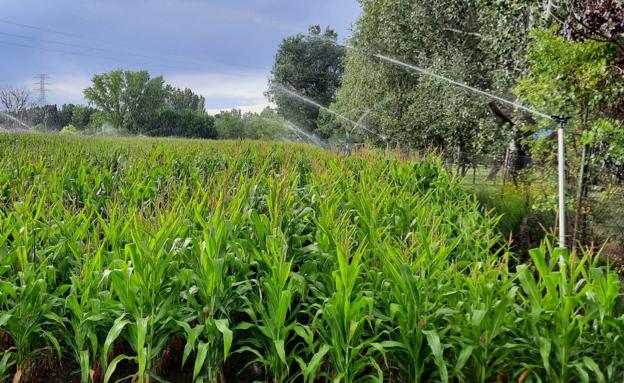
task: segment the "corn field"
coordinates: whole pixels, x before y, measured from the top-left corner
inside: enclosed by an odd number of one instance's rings
[[[497,230],[498,218],[482,210],[475,197],[462,189],[462,182],[447,175],[438,159],[400,160],[381,153],[361,153],[347,158],[313,147],[273,143],[219,142],[133,138],[99,138],[4,134],[0,140],[0,381],[24,382],[53,381],[100,382],[305,382],[624,382],[624,310],[618,276],[589,252],[573,254],[552,247],[547,240],[524,263],[509,252]]]

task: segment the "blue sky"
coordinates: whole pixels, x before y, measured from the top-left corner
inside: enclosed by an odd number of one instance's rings
[[[247,110],[258,110],[267,105],[263,95],[277,46],[284,37],[306,31],[311,24],[328,25],[338,31],[340,40],[349,36],[361,9],[355,0],[81,0],[0,0],[0,86],[25,86],[35,89],[33,75],[40,73],[50,74],[48,103],[84,102],[81,91],[88,85],[92,75],[119,68],[136,70],[147,69],[154,75],[163,75],[168,83],[181,87],[188,87],[205,96],[207,109],[212,112],[237,107]]]

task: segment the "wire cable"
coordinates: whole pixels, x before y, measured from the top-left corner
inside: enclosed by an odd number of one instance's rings
[[[4,19],[0,19],[0,23],[2,23],[19,27],[24,28],[40,31],[57,34],[79,39],[84,40],[124,47],[134,50],[141,50],[145,52],[149,52],[163,54],[170,56],[176,56],[175,54],[168,52],[161,51],[149,49],[143,47],[126,44],[100,39],[89,37],[82,35],[60,31],[52,29],[35,26],[16,22]]]
[[[0,40],[0,44],[8,45],[23,48],[34,49],[39,50],[59,53],[72,55],[93,58],[110,60],[111,61],[122,61],[145,66],[150,66],[165,67],[175,69],[179,69],[186,70],[189,68],[182,68],[175,66],[164,64],[160,64],[137,61],[115,57],[111,57],[78,52],[75,52],[51,48],[30,45]]]
[[[63,42],[54,40],[39,38],[35,37],[16,34],[0,31],[0,35],[22,39],[41,42],[56,44],[65,46],[75,48],[85,49],[95,51],[132,56],[136,56],[140,58],[155,59],[162,60],[162,58],[151,56],[115,50],[88,46],[84,45]],[[202,64],[193,62],[178,60],[164,59],[173,63],[176,63],[195,66],[202,66]]]

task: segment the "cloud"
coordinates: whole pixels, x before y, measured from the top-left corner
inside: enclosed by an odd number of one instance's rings
[[[244,113],[249,112],[255,113],[259,113],[263,111],[267,107],[274,106],[267,101],[262,101],[264,102],[259,102],[254,104],[244,105],[238,105],[230,107],[222,108],[212,108],[206,110],[208,114],[212,115],[216,115],[223,111],[229,111],[233,109],[237,109]]]
[[[267,87],[267,72],[209,72],[208,73],[186,74],[170,74],[165,76],[166,82],[175,86],[185,88],[189,88],[198,93],[208,98],[215,97],[237,97],[247,99],[254,99],[263,98],[263,93]]]
[[[48,100],[49,103],[85,103],[83,92],[91,83],[91,76],[87,75],[65,75],[63,76],[55,76],[49,80],[50,82]]]

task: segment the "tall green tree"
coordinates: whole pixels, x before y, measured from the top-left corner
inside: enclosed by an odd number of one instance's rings
[[[362,13],[350,44],[356,48],[348,51],[345,63],[345,75],[334,108],[354,120],[366,115],[362,122],[368,129],[412,147],[441,149],[454,153],[473,155],[490,151],[503,151],[514,132],[509,127],[501,128],[495,117],[503,114],[505,123],[513,122],[513,110],[491,102],[448,83],[411,71],[375,57],[379,54],[402,60],[475,87],[507,96],[511,95],[516,76],[521,73],[527,31],[540,20],[539,6],[531,1],[444,0],[435,2],[404,0],[361,0]],[[379,137],[360,130],[362,137],[382,143]],[[349,124],[338,121],[338,129],[349,129]]]
[[[283,86],[323,105],[328,105],[335,100],[336,93],[340,85],[343,72],[343,60],[345,53],[345,49],[335,43],[338,37],[336,32],[329,28],[323,30],[317,25],[310,27],[306,35],[300,34],[286,38],[280,45],[277,53],[269,82],[268,98],[277,105],[277,111],[279,115],[309,131],[315,131],[317,127],[317,120],[319,113],[319,108],[294,97],[283,91]]]
[[[86,99],[98,109],[103,112],[116,129],[123,129],[133,133],[142,133],[153,121],[155,112],[164,107],[167,94],[162,76],[151,78],[147,71],[128,71],[117,70],[103,74],[95,75],[92,80],[92,85],[83,91]]]
[[[199,113],[192,110],[178,110],[167,108],[158,112],[157,117],[152,125],[150,130],[145,133],[151,136],[170,136],[194,138],[214,139],[218,137],[216,132],[214,118],[204,113]]]
[[[602,168],[607,168],[611,174],[621,174],[624,163],[624,149],[622,135],[622,105],[624,105],[624,80],[617,64],[621,50],[616,43],[591,40],[577,41],[569,40],[560,35],[558,27],[548,29],[537,30],[532,33],[533,40],[527,55],[531,68],[519,83],[516,89],[519,96],[535,107],[552,114],[559,114],[571,117],[567,124],[569,133],[567,145],[569,161],[573,168],[577,168],[580,163],[583,146],[587,145],[592,152],[591,159]],[[545,150],[543,146],[549,143],[542,140],[535,142],[536,148],[535,152],[548,155],[553,150]],[[532,124],[526,127],[532,131],[543,129],[546,125]]]
[[[590,169],[603,169],[608,176],[624,177],[624,125],[621,118],[624,101],[624,80],[617,64],[621,49],[616,43],[591,40],[575,41],[568,40],[561,36],[557,27],[549,29],[533,31],[533,41],[528,52],[530,70],[520,82],[516,90],[521,97],[535,107],[552,114],[561,114],[569,117],[566,132],[566,145],[567,163],[570,175],[576,177],[576,213],[573,222],[574,233],[573,244],[585,237],[584,223],[588,180],[597,176]],[[553,161],[556,151],[555,142],[543,138],[533,142],[534,156],[539,161]],[[526,127],[531,131],[543,129],[545,125],[533,124]]]

